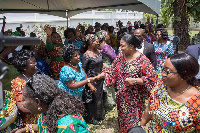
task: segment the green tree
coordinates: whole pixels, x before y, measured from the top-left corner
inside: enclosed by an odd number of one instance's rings
[[[189,16],[193,18],[196,23],[200,22],[200,1],[198,0],[161,0],[161,19],[164,24],[168,26],[171,18],[174,30],[174,34],[180,37],[180,49],[183,50],[190,44],[189,29],[188,30],[189,24]]]

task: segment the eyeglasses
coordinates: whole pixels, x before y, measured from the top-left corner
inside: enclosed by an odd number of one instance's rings
[[[32,85],[33,81],[33,76],[38,75],[36,74],[41,74],[41,72],[37,72],[30,78],[29,79],[26,83],[30,89],[31,88],[34,92],[35,90]]]
[[[170,72],[172,71],[162,69],[162,73],[165,77],[166,76],[169,74],[174,73],[172,74],[177,74],[179,72]]]
[[[161,34],[156,34],[156,36],[161,36]]]

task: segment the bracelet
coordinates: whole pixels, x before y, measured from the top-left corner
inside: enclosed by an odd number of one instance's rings
[[[29,133],[29,125],[27,124],[25,128],[26,129],[26,133]]]
[[[87,83],[90,83],[90,79],[86,80],[89,82]]]
[[[136,77],[134,83],[136,86],[137,82]]]
[[[33,129],[33,124],[31,124],[31,131],[30,129],[31,133],[35,133]]]

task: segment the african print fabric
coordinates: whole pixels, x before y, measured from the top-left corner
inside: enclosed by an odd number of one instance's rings
[[[173,43],[169,41],[168,40],[166,44],[164,44],[155,42],[153,43],[155,50],[156,58],[157,60],[156,71],[158,74],[158,78],[162,79],[160,78],[162,78],[161,74],[165,61],[169,55],[173,55],[174,53],[173,47]]]
[[[64,46],[61,42],[60,46],[54,46],[56,45],[52,43],[50,44],[46,43],[47,50],[50,55],[51,59],[50,66],[54,76],[55,80],[59,80],[60,72],[61,68],[63,67],[65,63],[63,58],[62,55],[62,47]]]
[[[79,114],[72,115],[71,114],[67,115],[58,120],[57,119],[58,127],[57,133],[90,133],[90,130],[88,126],[81,115]],[[47,125],[45,121],[45,115],[43,114],[42,113],[39,117],[38,121],[38,125],[39,133],[49,133],[49,131],[47,129]]]
[[[4,89],[5,94],[4,92],[5,99],[4,97],[4,103],[3,107],[0,111],[0,133],[10,133],[13,129],[17,128],[21,128],[23,127],[22,123],[22,119],[19,116],[19,114],[18,109],[16,105],[16,101],[12,98],[12,92],[5,90]]]
[[[22,92],[24,87],[26,83],[26,81],[18,77],[16,78],[11,81],[11,90],[13,94],[13,97],[12,98],[17,102],[22,102]],[[24,113],[19,110],[21,118],[22,118],[24,126],[28,124],[36,124],[37,122],[37,115],[29,113]]]
[[[111,86],[117,86],[117,95],[116,93],[117,106],[120,130],[120,133],[125,133],[133,126],[137,126],[139,121],[140,121],[145,100],[146,99],[148,98],[150,94],[150,90],[153,89],[156,84],[157,80],[157,76],[156,72],[150,62],[145,55],[141,54],[134,60],[130,62],[126,61],[123,54],[121,52],[116,59],[113,62],[106,75],[105,79],[106,85]],[[130,85],[125,82],[125,79],[129,77],[134,78],[140,78],[144,81],[144,85]]]
[[[191,133],[195,132],[196,129],[200,130],[200,92],[199,92],[193,96],[184,104],[172,99],[169,95],[168,95],[166,86],[165,85],[164,86],[162,81],[160,81],[156,87],[152,90],[151,95],[149,100],[150,102],[150,108],[152,116],[152,120],[149,127],[148,131],[151,133]]]

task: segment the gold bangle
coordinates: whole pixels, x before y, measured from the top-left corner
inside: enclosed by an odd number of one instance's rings
[[[35,133],[33,129],[33,124],[31,124],[31,133]]]
[[[25,128],[26,129],[26,133],[29,133],[28,125],[29,127],[28,123]]]

